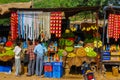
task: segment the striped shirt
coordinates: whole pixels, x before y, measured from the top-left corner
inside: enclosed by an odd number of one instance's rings
[[[30,60],[34,60],[35,59],[35,55],[33,51],[34,51],[34,49],[35,45],[30,45],[27,50],[27,53],[25,54],[29,54],[29,58]]]

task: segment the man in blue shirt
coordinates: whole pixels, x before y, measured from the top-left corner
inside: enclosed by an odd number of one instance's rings
[[[44,58],[43,60],[45,52],[47,52],[47,48],[43,45],[41,44],[44,44],[39,41],[37,41],[37,44],[34,49],[34,53],[36,54],[36,75],[42,77],[41,74],[42,74],[43,66]]]

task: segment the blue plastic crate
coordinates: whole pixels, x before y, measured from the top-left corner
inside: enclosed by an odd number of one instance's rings
[[[50,62],[45,62],[44,65],[52,65],[52,63]]]
[[[110,60],[110,56],[103,56],[102,60]]]
[[[62,71],[63,71],[63,67],[59,65],[53,65],[53,71],[57,72]]]
[[[53,78],[61,78],[63,74],[63,71],[59,71],[61,72],[53,72]]]
[[[103,55],[106,56],[110,56],[110,52],[103,52]]]
[[[54,77],[53,76],[53,72],[44,72],[44,76],[50,78]]]
[[[3,66],[0,66],[0,72],[3,72],[3,68],[4,70]]]
[[[54,65],[62,66],[63,64],[63,62],[54,62],[52,63],[54,67]]]
[[[0,72],[11,72],[12,67],[10,66],[0,66]]]

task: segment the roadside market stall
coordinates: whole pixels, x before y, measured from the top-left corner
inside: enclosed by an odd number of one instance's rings
[[[96,12],[96,17],[95,15],[96,22],[93,27],[97,33],[98,30],[97,31],[96,27],[98,28],[98,20],[97,13],[99,9],[99,7],[77,7],[73,8],[10,8],[11,12],[11,30],[12,38],[14,41],[17,37],[21,39],[22,38],[26,41],[29,39],[35,41],[35,39],[43,40],[47,41],[50,39],[51,44],[47,43],[48,50],[48,54],[45,58],[45,67],[44,65],[45,75],[47,77],[51,77],[58,78],[62,77],[63,73],[63,66],[67,75],[68,74],[72,65],[81,66],[83,62],[86,61],[93,60],[86,57],[87,54],[82,45],[80,46],[78,46],[78,50],[76,52],[74,44],[75,39],[74,32],[76,32],[76,28],[72,27],[72,29],[70,26],[66,25],[66,28],[63,29],[62,24],[62,19],[64,19],[68,20],[70,16],[72,16],[80,12],[85,11],[91,11]],[[95,53],[95,55],[88,55],[91,56],[95,57],[98,55],[93,51],[93,48],[90,49],[86,49],[87,51],[94,54]],[[92,26],[91,24],[90,26]],[[62,32],[63,30],[63,34]],[[51,39],[52,37],[52,41]],[[70,65],[67,65],[68,64]]]
[[[105,6],[103,10],[104,10],[104,19],[103,34],[103,48],[102,52],[103,50],[102,55],[102,63],[103,67],[105,65],[113,67],[109,69],[112,69],[109,71],[113,71],[113,75],[117,75],[118,77],[118,69],[120,66],[120,51],[119,46],[120,36],[119,31],[120,33],[120,23],[119,25],[120,19],[120,12],[119,14],[120,7],[118,6]],[[106,67],[107,71],[108,71],[108,70]]]

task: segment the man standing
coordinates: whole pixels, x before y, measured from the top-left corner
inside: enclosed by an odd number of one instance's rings
[[[35,46],[35,44],[34,46],[32,41],[29,41],[29,45],[27,51],[26,55],[27,53],[29,56],[28,71],[27,77],[28,76],[34,75],[35,69],[35,55],[33,51]]]
[[[20,76],[21,68],[21,62],[20,58],[21,50],[22,50],[20,46],[22,44],[19,42],[17,42],[17,45],[15,47],[13,51],[15,54],[15,65],[16,71],[15,72],[16,76]]]
[[[44,53],[48,51],[47,50],[45,46],[44,47],[40,41],[37,41],[37,44],[34,49],[34,53],[36,54],[36,75],[42,77],[41,74],[42,74],[43,66],[44,58],[43,60],[44,56]]]

